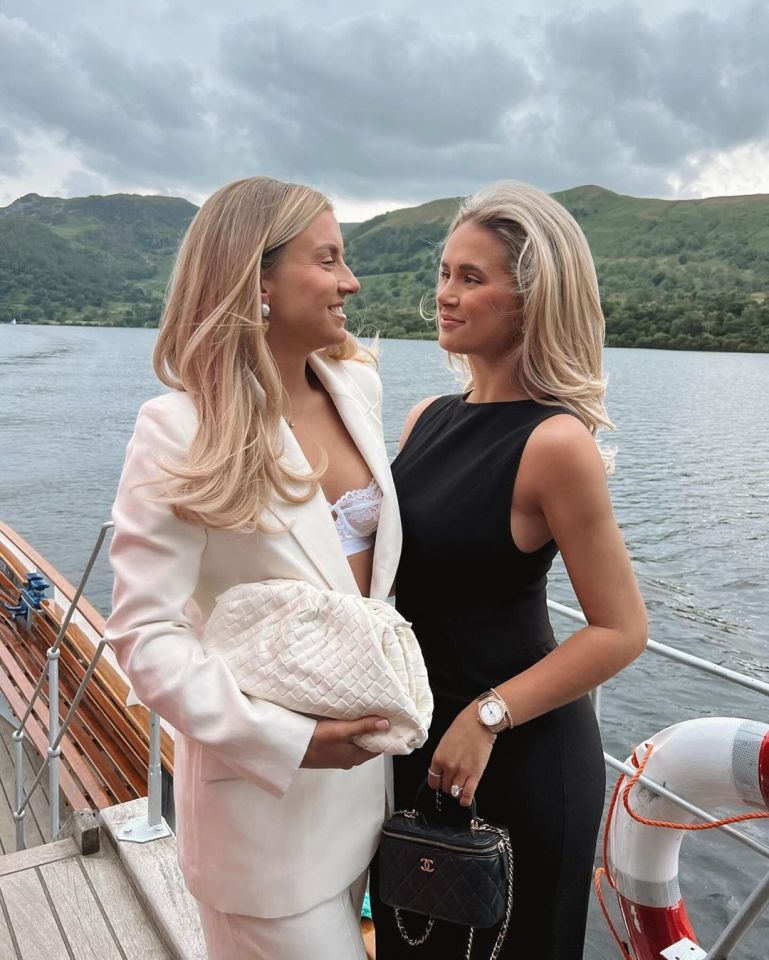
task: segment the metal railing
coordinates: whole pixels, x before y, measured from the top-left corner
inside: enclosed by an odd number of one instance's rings
[[[729,960],[730,953],[769,904],[769,871],[758,883],[734,916],[722,931],[708,952],[701,951],[696,955],[703,960]],[[648,639],[646,648],[652,653],[742,687],[758,694],[769,697],[769,684],[662,643]],[[720,818],[698,806],[643,774],[638,781],[652,791],[706,822],[715,822]],[[769,860],[769,847],[732,825],[722,825],[716,828]],[[588,622],[582,612],[548,599],[548,606],[553,612],[584,625]],[[604,759],[607,766],[631,778],[636,774],[637,770],[605,751]],[[600,686],[591,692],[591,700],[600,724],[602,690]]]
[[[49,776],[50,830],[52,840],[60,831],[60,777],[61,746],[106,645],[103,639],[99,642],[90,660],[63,722],[59,724],[59,661],[61,648],[66,639],[69,627],[108,532],[114,526],[110,520],[102,524],[82,577],[65,613],[53,643],[47,652],[47,663],[35,687],[25,711],[12,735],[14,744],[15,808],[12,813],[16,828],[16,850],[25,849],[25,816],[33,794],[40,784],[47,767]],[[161,786],[160,722],[156,714],[150,712],[149,736],[148,791],[148,817],[124,825],[125,839],[143,841],[169,835],[171,831],[163,820],[161,812],[162,791]],[[24,745],[25,728],[33,712],[34,707],[47,683],[48,691],[49,732],[47,753],[28,791],[24,791]],[[30,607],[30,617],[42,616],[43,611]]]

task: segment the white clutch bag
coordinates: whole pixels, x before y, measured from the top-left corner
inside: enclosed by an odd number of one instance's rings
[[[368,716],[382,716],[390,721],[390,729],[357,737],[356,744],[375,753],[406,754],[425,743],[434,706],[422,655],[409,623],[387,602],[320,589],[303,581],[275,579],[239,585],[222,593],[205,627],[201,641],[206,652],[223,658],[243,693],[305,714],[327,718],[353,720]]]

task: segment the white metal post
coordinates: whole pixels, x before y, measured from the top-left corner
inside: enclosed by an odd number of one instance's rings
[[[60,828],[59,773],[60,748],[56,745],[59,731],[59,650],[52,647],[47,650],[49,686],[49,745],[48,749],[49,767],[48,771],[49,775],[50,831],[52,841],[57,835]]]
[[[25,809],[23,809],[24,798],[23,781],[23,749],[24,731],[20,727],[11,735],[14,743],[15,802],[15,808],[13,814],[16,826],[16,847],[17,851],[25,849],[25,834],[24,825]]]
[[[149,826],[153,828],[160,824],[162,820],[161,808],[162,802],[162,772],[160,748],[160,718],[153,710],[150,714],[150,727],[148,776],[148,818]]]
[[[161,815],[162,795],[162,773],[160,747],[160,720],[155,712],[151,710],[149,718],[148,800],[148,817],[138,817],[126,822],[117,835],[119,840],[143,843],[169,836],[173,833]]]
[[[602,686],[599,685],[592,690],[589,695],[594,712],[599,725],[600,727],[601,716]]]

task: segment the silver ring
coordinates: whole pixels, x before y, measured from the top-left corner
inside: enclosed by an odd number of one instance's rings
[[[454,799],[458,799],[463,791],[464,787],[456,784],[453,784],[450,789],[450,794]]]
[[[428,768],[428,775],[440,778],[442,773],[433,771],[431,768]]]

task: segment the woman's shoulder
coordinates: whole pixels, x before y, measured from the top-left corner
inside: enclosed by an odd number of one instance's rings
[[[453,398],[449,395],[431,395],[416,403],[411,409],[407,415],[404,427],[408,426],[410,430],[423,413],[430,407],[438,401],[449,401]]]
[[[437,411],[444,406],[458,400],[461,395],[431,395],[421,400],[411,408],[406,417],[399,442],[398,450],[402,450],[415,426],[425,412],[431,407]]]
[[[167,436],[191,442],[198,428],[198,418],[197,409],[193,399],[186,391],[172,391],[149,399],[143,404],[138,413],[136,423],[136,432],[149,431],[156,435]]]
[[[536,425],[529,438],[526,448],[526,459],[539,477],[557,482],[565,476],[580,477],[583,482],[593,478],[605,481],[605,470],[599,449],[591,432],[575,413],[565,408],[550,407],[548,416]]]
[[[168,413],[197,416],[194,401],[188,392],[180,390],[172,390],[149,399],[142,404],[139,412],[155,413],[159,414]]]

